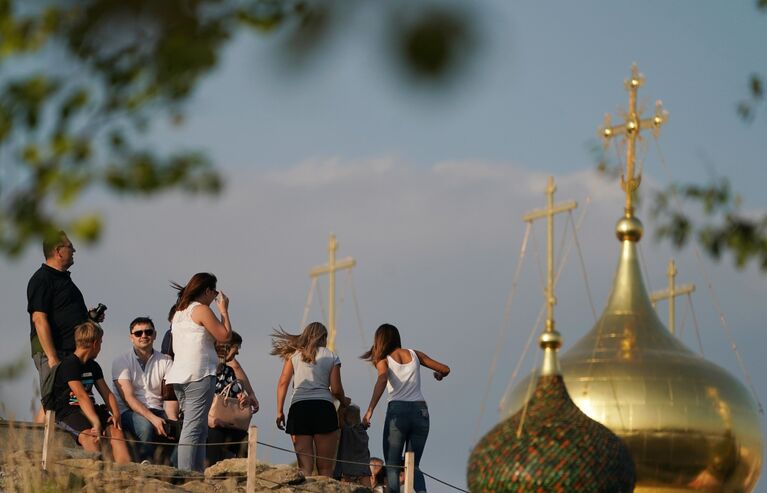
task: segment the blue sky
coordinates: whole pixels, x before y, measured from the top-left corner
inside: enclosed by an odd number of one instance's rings
[[[605,112],[614,113],[627,100],[621,83],[634,60],[649,79],[639,98],[649,110],[657,99],[665,100],[675,122],[664,131],[663,146],[675,174],[706,179],[710,162],[716,172],[730,174],[740,190],[757,201],[756,189],[736,171],[758,169],[758,140],[765,124],[742,125],[733,108],[747,93],[747,77],[760,68],[760,50],[765,19],[748,1],[725,6],[714,2],[644,2],[635,6],[626,2],[550,2],[542,6],[531,2],[489,2],[477,10],[479,49],[463,74],[446,89],[438,90],[407,83],[387,60],[385,37],[377,17],[361,15],[317,50],[320,56],[300,69],[286,70],[275,54],[275,39],[244,34],[227,54],[224,68],[201,89],[190,109],[194,115],[172,143],[209,142],[213,155],[230,167],[282,167],[310,156],[341,156],[351,159],[393,154],[423,167],[440,160],[475,159],[521,162],[530,167],[559,171],[579,169],[591,159],[586,146]]]
[[[588,211],[579,235],[597,311],[606,301],[619,249],[612,230],[624,202],[617,187],[595,175],[589,146],[606,112],[615,114],[628,103],[623,83],[634,61],[648,79],[639,96],[648,112],[659,98],[671,114],[659,141],[672,178],[700,182],[712,175],[728,175],[750,211],[765,212],[763,154],[767,117],[761,113],[749,127],[734,112],[752,72],[767,72],[762,51],[767,15],[758,13],[753,2],[491,2],[477,11],[480,50],[450,87],[438,89],[408,84],[387,61],[378,7],[361,8],[307,66],[287,68],[275,57],[276,38],[250,34],[239,36],[227,51],[221,67],[205,80],[186,108],[185,125],[176,128],[159,121],[153,137],[161,148],[204,148],[220,166],[230,186],[220,199],[192,199],[178,195],[133,201],[93,196],[79,208],[101,210],[108,222],[104,240],[95,248],[79,248],[72,274],[91,306],[103,301],[108,307],[102,366],[109,370],[111,358],[128,347],[127,324],[134,316],[150,314],[160,326],[173,297],[168,280],[183,282],[196,271],[209,270],[219,275],[220,287],[231,297],[234,326],[244,336],[243,360],[263,405],[254,422],[262,428],[261,440],[286,446],[289,438],[274,429],[274,391],[281,363],[267,354],[271,328],[297,328],[309,286],[308,269],[326,260],[325,245],[330,231],[339,235],[339,256],[355,256],[354,282],[363,324],[361,337],[345,278],[338,279],[345,298],[339,310],[339,343],[345,387],[356,402],[366,407],[371,389],[369,372],[358,358],[378,324],[387,321],[401,327],[404,342],[450,364],[454,373],[444,382],[425,381],[424,391],[432,408],[432,431],[422,465],[425,471],[461,486],[485,387],[524,230],[521,214],[544,204],[543,190],[547,174],[557,176],[558,200],[575,199]],[[663,288],[668,257],[676,255],[681,281],[698,284],[694,303],[707,357],[743,378],[712,304],[718,299],[761,397],[767,396],[767,385],[756,378],[767,370],[759,349],[764,346],[765,276],[752,265],[744,271],[697,257],[694,248],[676,252],[652,240],[653,225],[646,212],[641,215],[649,232],[642,244],[650,287]],[[531,249],[524,268],[498,373],[492,384],[480,429],[486,430],[497,420],[496,408],[542,301],[535,258]],[[3,360],[27,352],[24,285],[42,259],[35,247],[17,262],[2,261],[1,334],[13,336],[0,349]],[[574,249],[560,280],[557,319],[567,347],[594,324]],[[10,411],[27,417],[35,378],[31,371],[1,392]],[[658,154],[650,145],[645,164],[644,190],[669,184]],[[371,452],[379,456],[384,404],[380,404],[371,431]],[[681,338],[696,348],[689,313]],[[273,462],[290,462],[292,457],[270,453]],[[312,318],[322,317],[315,300]],[[715,295],[705,284],[713,278]],[[542,248],[543,228],[536,233]]]

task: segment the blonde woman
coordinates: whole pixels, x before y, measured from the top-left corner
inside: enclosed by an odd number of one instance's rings
[[[306,475],[312,475],[315,465],[314,455],[317,454],[316,467],[319,475],[331,477],[333,471],[337,440],[338,420],[333,400],[334,396],[345,406],[350,404],[351,400],[345,396],[341,380],[339,356],[327,348],[327,329],[320,322],[312,322],[306,326],[302,334],[296,335],[280,330],[272,334],[272,355],[280,356],[284,361],[277,387],[277,427],[291,435],[299,466]],[[283,408],[291,378],[293,382],[293,391],[286,424]]]

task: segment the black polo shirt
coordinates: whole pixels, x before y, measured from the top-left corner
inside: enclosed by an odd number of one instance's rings
[[[29,281],[27,289],[28,304],[27,309],[30,316],[32,355],[42,350],[32,318],[32,313],[36,311],[42,312],[47,314],[54,346],[58,351],[75,352],[74,330],[76,326],[88,320],[88,311],[81,292],[74,283],[71,278],[70,272],[66,271],[62,272],[43,263]]]

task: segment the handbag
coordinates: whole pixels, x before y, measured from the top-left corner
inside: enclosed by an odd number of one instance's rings
[[[252,414],[250,404],[241,405],[238,399],[230,396],[231,389],[235,382],[231,382],[219,393],[215,394],[208,416],[208,421],[209,427],[230,428],[243,430],[247,430],[250,424]]]

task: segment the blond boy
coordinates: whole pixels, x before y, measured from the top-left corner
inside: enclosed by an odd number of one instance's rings
[[[75,345],[74,353],[64,358],[58,366],[54,382],[54,407],[57,423],[76,436],[78,443],[88,452],[102,452],[101,442],[104,437],[109,439],[114,461],[120,463],[130,462],[130,456],[120,426],[118,403],[105,381],[101,367],[95,360],[101,349],[103,331],[98,324],[88,321],[77,326],[74,331]],[[96,405],[93,394],[94,385],[98,391],[106,405]]]

